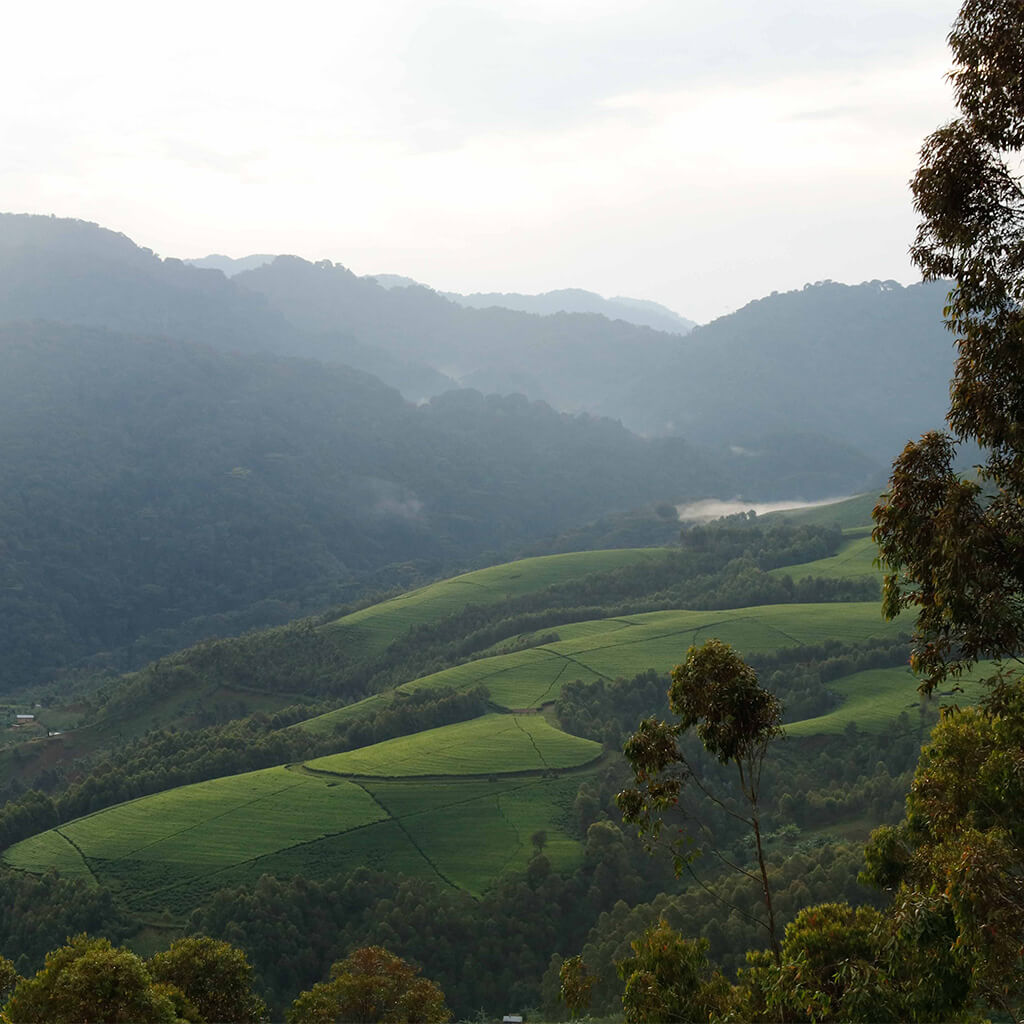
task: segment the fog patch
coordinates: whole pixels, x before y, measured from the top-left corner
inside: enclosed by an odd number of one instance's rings
[[[392,481],[377,477],[366,476],[353,479],[349,492],[349,496],[353,510],[359,517],[399,519],[409,522],[422,521],[424,505],[413,492]]]
[[[746,502],[739,500],[705,499],[676,506],[680,521],[707,521],[738,513],[753,511],[758,515],[762,515],[780,511],[827,506],[847,500],[852,494],[839,497],[830,498],[809,502],[801,499],[797,499],[769,502]]]
[[[386,516],[394,518],[399,518],[411,521],[422,519],[423,503],[414,497],[410,497],[403,500],[392,498],[383,498],[375,505],[373,511],[374,515]]]

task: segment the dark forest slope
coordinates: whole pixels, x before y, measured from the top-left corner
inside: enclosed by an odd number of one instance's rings
[[[724,486],[715,471],[678,438],[646,443],[610,421],[570,417],[519,397],[486,399],[475,392],[453,392],[417,408],[378,380],[345,367],[266,356],[231,355],[180,342],[144,341],[95,329],[39,324],[0,327],[0,431],[6,455],[0,463],[0,572],[0,689],[41,680],[64,662],[96,652],[135,649],[128,662],[147,659],[208,634],[278,621],[346,597],[368,581],[387,582],[457,566],[488,551],[508,549],[612,510],[667,496],[702,493]]]

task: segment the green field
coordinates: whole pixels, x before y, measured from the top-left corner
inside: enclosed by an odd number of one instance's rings
[[[529,836],[544,828],[551,838],[545,852],[556,867],[572,868],[581,856],[581,846],[564,828],[579,781],[573,776],[441,782],[380,780],[363,785],[281,767],[179,788],[109,808],[18,843],[3,854],[4,862],[14,868],[40,874],[52,865],[68,876],[92,878],[111,888],[126,905],[137,912],[183,914],[220,887],[258,879],[263,873],[301,874],[321,879],[363,864],[389,871],[434,875],[445,883],[478,894],[506,868],[524,869],[532,853]]]
[[[320,628],[326,631],[343,633],[353,652],[360,655],[378,653],[414,627],[436,622],[473,604],[486,605],[541,590],[549,586],[640,563],[657,561],[668,557],[671,549],[645,548],[577,552],[524,559],[475,571],[429,585],[350,614]]]
[[[782,567],[771,571],[772,576],[788,575],[796,581],[809,576],[833,579],[848,579],[868,576],[875,577],[881,582],[882,570],[874,564],[877,556],[877,549],[870,536],[870,530],[862,531],[854,530],[848,531],[839,551],[836,555],[801,564]]]
[[[975,704],[984,690],[976,680],[982,677],[986,666],[977,666],[971,677],[961,681],[962,692],[953,693],[951,684],[930,698],[921,698],[917,691],[918,680],[907,666],[870,670],[849,675],[828,684],[842,699],[842,704],[829,714],[786,725],[786,733],[795,736],[801,736],[842,733],[852,723],[863,732],[880,733],[904,711],[916,717],[920,714],[934,715],[941,706],[954,704],[965,705]]]
[[[398,689],[407,692],[422,687],[450,686],[462,692],[479,685],[487,686],[495,705],[514,710],[536,708],[557,698],[564,684],[578,679],[584,682],[632,676],[650,667],[665,672],[684,659],[687,648],[715,636],[735,646],[742,653],[819,643],[830,638],[854,642],[877,636],[896,636],[903,628],[899,622],[884,622],[876,602],[798,605],[771,605],[731,611],[695,611],[677,610],[569,624],[557,628],[560,640],[545,646],[473,661],[406,683]],[[296,727],[322,734],[368,709],[383,706],[387,698],[379,694],[363,702],[316,717]]]
[[[479,775],[502,774],[576,767],[595,760],[601,753],[600,744],[567,734],[555,728],[539,715],[490,714],[480,718],[453,724],[390,740],[371,746],[308,761],[305,766],[314,771],[343,775],[389,777]]]

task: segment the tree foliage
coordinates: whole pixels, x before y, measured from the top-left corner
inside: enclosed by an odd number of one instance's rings
[[[332,1024],[345,1021],[388,1024],[413,1024],[443,1024],[452,1017],[440,988],[433,981],[418,977],[420,971],[381,946],[359,948],[332,966],[329,981],[318,984],[297,998],[288,1016],[289,1024]]]
[[[686,940],[661,920],[656,927],[650,929],[632,943],[633,956],[620,961],[617,966],[620,976],[625,983],[622,1005],[626,1024],[670,1024],[674,1022],[705,1022],[722,1012],[730,1001],[730,987],[722,975],[711,969],[707,959],[707,940]]]
[[[934,432],[907,446],[894,464],[889,493],[875,511],[881,558],[888,571],[884,586],[884,610],[891,617],[906,607],[918,609],[917,642],[911,663],[924,677],[925,691],[979,659],[1017,654],[1024,646],[1024,362],[1019,356],[1024,335],[1024,193],[1014,167],[1024,140],[1024,6],[1014,0],[966,0],[948,38],[956,64],[950,76],[962,115],[927,138],[911,188],[921,220],[911,254],[927,279],[953,278],[945,315],[958,350],[948,421],[953,437]],[[961,479],[953,469],[954,440],[976,442],[985,452],[978,483]]]
[[[912,666],[922,674],[925,693],[983,658],[998,660],[992,688],[977,710],[947,712],[921,757],[902,826],[876,831],[869,848],[866,878],[895,892],[894,915],[907,922],[947,922],[947,932],[932,948],[951,947],[972,978],[971,997],[1019,1020],[1024,1012],[1024,837],[1019,826],[1024,814],[1024,690],[1019,671],[1001,662],[1024,654],[1024,254],[1024,192],[1017,169],[1024,142],[1024,5],[1018,0],[965,0],[948,39],[956,65],[950,76],[961,115],[926,139],[912,186],[921,221],[911,254],[927,278],[952,277],[945,322],[956,337],[958,355],[948,418],[953,437],[934,432],[907,446],[894,465],[889,492],[875,511],[875,535],[885,567],[884,610],[890,618],[906,607],[918,610]],[[953,469],[954,441],[976,442],[984,454],[977,481],[961,479]]]
[[[168,950],[157,954],[147,963],[154,981],[179,988],[195,1007],[202,1019],[211,1023],[229,1021],[235,1024],[254,1024],[266,1018],[266,1006],[253,994],[251,986],[251,968],[244,953],[225,942],[202,936],[177,939]]]
[[[653,718],[644,719],[623,750],[634,772],[636,788],[623,790],[616,800],[625,820],[656,840],[660,834],[666,813],[678,807],[684,788],[690,786],[750,828],[754,836],[767,919],[764,923],[777,958],[778,943],[761,833],[759,804],[762,769],[769,744],[781,734],[781,706],[777,698],[759,685],[756,672],[725,643],[711,639],[700,647],[689,647],[685,661],[673,669],[668,694],[670,711],[678,718],[673,724]],[[721,798],[712,794],[678,740],[693,728],[707,752],[721,763],[734,765],[747,814],[734,812]],[[692,835],[680,828],[672,845],[678,872],[689,863],[696,845]]]
[[[112,946],[108,940],[90,938],[83,934],[72,939],[64,946],[47,955],[45,965],[34,977],[20,982],[3,1010],[14,1024],[112,1024],[136,1022],[143,1024],[174,1024],[183,1018],[192,1021],[201,1020],[180,993],[169,986],[156,984],[142,960],[128,950]]]

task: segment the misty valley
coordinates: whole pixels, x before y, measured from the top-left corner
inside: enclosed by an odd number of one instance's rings
[[[878,538],[912,562],[911,541],[950,519],[972,538],[975,520],[904,502],[879,519],[894,459],[908,442],[944,427],[956,352],[942,322],[952,283],[821,282],[766,296],[701,326],[656,302],[567,289],[543,294],[442,292],[396,273],[360,277],[340,264],[284,254],[173,260],[86,220],[0,214],[0,1003],[8,1020],[149,1020],[664,1020],[1013,1020],[1020,954],[978,920],[977,901],[989,899],[997,926],[1018,937],[1020,754],[1019,684],[992,681],[1013,644],[959,634],[942,618],[943,653],[965,663],[945,676],[924,656],[909,609],[923,592],[879,563]],[[967,822],[990,890],[973,881],[963,847],[943,846],[942,815]],[[937,590],[932,606],[958,609],[988,600],[972,575],[962,594]],[[990,443],[979,436],[949,463],[958,481]],[[965,577],[977,570],[970,553],[1017,549],[980,541],[957,554]],[[102,1003],[100,978],[116,976],[125,1003]],[[965,780],[952,811],[942,802],[949,777]],[[957,857],[945,897],[934,880]]]

